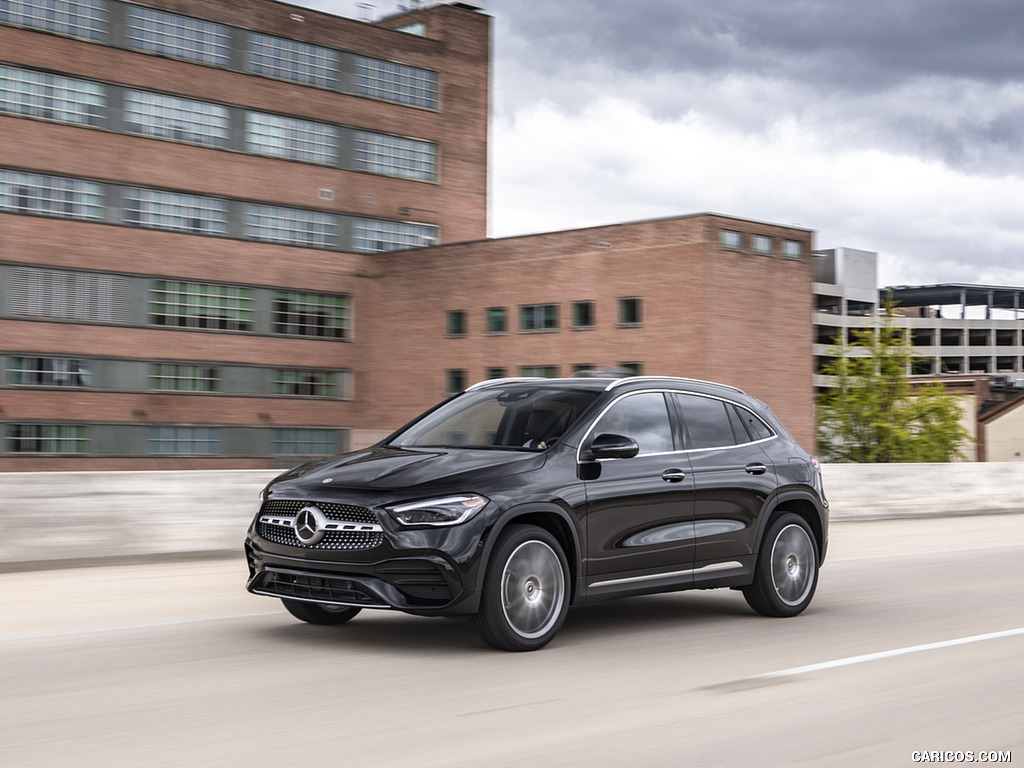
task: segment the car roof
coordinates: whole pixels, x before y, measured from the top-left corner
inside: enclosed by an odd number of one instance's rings
[[[666,376],[632,376],[619,378],[605,377],[578,377],[566,378],[520,377],[484,380],[468,387],[466,391],[508,386],[544,384],[553,388],[558,388],[597,391],[607,391],[622,388],[633,389],[652,386],[672,389],[705,391],[712,390],[724,391],[744,395],[742,390],[728,385],[696,379]]]

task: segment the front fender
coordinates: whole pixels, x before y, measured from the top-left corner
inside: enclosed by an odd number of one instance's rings
[[[571,587],[571,601],[574,602],[582,581],[582,547],[577,523],[567,510],[555,503],[533,502],[511,507],[503,512],[494,522],[480,541],[482,552],[474,591],[478,596],[482,591],[487,569],[491,554],[504,529],[509,525],[518,523],[533,524],[549,530],[562,545],[573,577]]]

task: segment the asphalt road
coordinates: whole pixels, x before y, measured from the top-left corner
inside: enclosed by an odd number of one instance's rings
[[[635,598],[572,610],[563,631],[547,649],[523,655],[494,651],[480,643],[468,622],[365,611],[348,625],[326,629],[296,622],[273,600],[244,593],[244,563],[232,560],[0,574],[0,765],[57,767],[352,766],[474,766],[907,766],[930,762],[1009,755],[1024,764],[1024,515],[837,524],[815,602],[801,618],[779,620],[754,616],[736,592],[720,591]]]

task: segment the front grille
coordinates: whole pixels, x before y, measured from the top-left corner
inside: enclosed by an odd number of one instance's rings
[[[376,524],[378,520],[374,512],[364,507],[337,503],[287,500],[276,500],[272,499],[265,502],[261,510],[261,514],[296,515],[305,505],[314,504],[318,507],[332,520],[371,524]]]
[[[378,599],[364,591],[358,583],[347,579],[328,576],[315,576],[307,574],[268,570],[256,588],[257,592],[273,596],[320,602],[379,607],[389,607]]]
[[[330,526],[338,528],[334,530],[328,529],[322,539],[311,545],[303,543],[296,534],[294,520],[302,508],[314,502],[284,500],[269,500],[263,504],[256,528],[257,533],[261,538],[280,545],[321,550],[342,550],[347,551],[371,549],[383,543],[384,536],[373,511],[365,507],[327,502],[315,502],[315,506],[319,508],[327,518]],[[375,530],[359,530],[371,528]]]

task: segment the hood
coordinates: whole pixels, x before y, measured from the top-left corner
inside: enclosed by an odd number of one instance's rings
[[[458,485],[463,477],[468,485],[464,490],[478,490],[480,482],[541,468],[545,461],[545,454],[533,452],[440,448],[409,449],[381,446],[310,462],[285,473],[274,480],[272,486],[286,485],[312,493],[321,494],[328,488],[333,489],[385,490]]]

